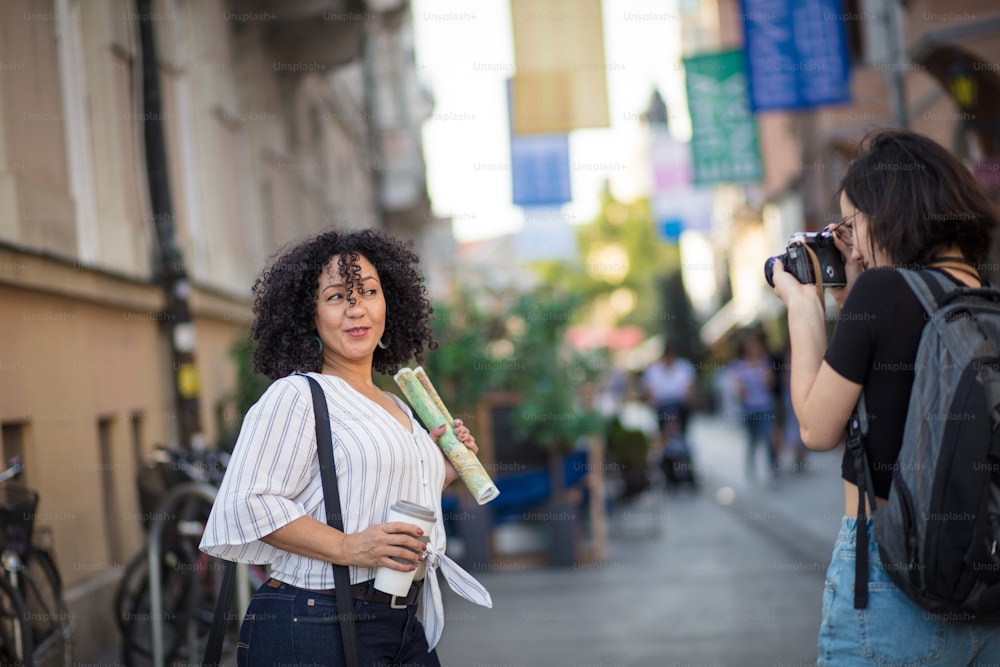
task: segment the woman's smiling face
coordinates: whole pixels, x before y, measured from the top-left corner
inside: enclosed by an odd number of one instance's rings
[[[318,279],[315,323],[318,336],[322,340],[324,361],[343,362],[354,362],[371,359],[375,348],[385,329],[386,304],[378,272],[367,258],[359,255],[357,265],[360,269],[356,283],[350,284],[350,296],[348,286],[338,270],[339,254],[331,257]]]

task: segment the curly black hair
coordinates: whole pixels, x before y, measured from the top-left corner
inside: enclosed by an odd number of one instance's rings
[[[334,256],[339,256],[337,270],[348,286],[347,299],[353,299],[351,287],[357,284],[360,277],[359,256],[365,257],[377,270],[386,302],[385,349],[375,348],[373,363],[375,371],[391,374],[411,359],[421,360],[424,348],[436,348],[429,323],[432,310],[422,278],[417,269],[419,259],[410,246],[380,231],[369,229],[349,232],[327,231],[282,249],[270,265],[259,274],[251,290],[254,296],[251,336],[254,342],[253,370],[273,380],[297,371],[318,373],[322,367],[322,353],[316,341],[315,313],[319,275]]]

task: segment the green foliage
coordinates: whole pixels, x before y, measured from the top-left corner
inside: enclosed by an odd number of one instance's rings
[[[451,302],[435,304],[432,331],[439,348],[427,352],[422,365],[453,416],[468,421],[475,412],[479,401],[484,393],[497,387],[496,379],[503,367],[490,356],[488,342],[502,331],[502,322],[496,317],[487,312],[474,298],[470,291],[463,291]]]
[[[601,420],[597,414],[581,405],[581,390],[597,379],[602,365],[599,358],[575,353],[564,344],[565,334],[575,312],[583,302],[580,295],[543,286],[517,298],[510,308],[511,341],[513,349],[512,360],[516,361],[519,372],[505,376],[510,383],[508,388],[518,392],[522,399],[516,412],[516,432],[546,448],[570,447],[582,436],[598,432],[601,428]]]
[[[706,352],[699,336],[700,324],[696,319],[679,270],[659,278],[657,282],[663,312],[671,313],[671,317],[664,319],[660,331],[667,340],[674,342],[680,355],[690,360],[702,360],[705,356]]]
[[[424,368],[455,417],[473,414],[480,399],[488,391],[515,391],[521,399],[514,418],[516,434],[544,448],[572,446],[579,437],[601,430],[601,420],[580,405],[579,390],[598,376],[601,359],[573,354],[565,344],[565,333],[581,301],[580,297],[546,286],[521,294],[477,294],[492,299],[489,309],[468,290],[449,303],[435,304],[434,335],[440,346],[426,355]]]
[[[646,466],[649,449],[649,440],[645,433],[640,430],[625,429],[616,416],[608,425],[606,437],[607,449],[610,456],[625,469],[642,469]]]
[[[249,336],[243,336],[236,340],[230,348],[229,355],[237,369],[236,389],[231,399],[235,408],[234,422],[230,428],[220,429],[220,439],[224,442],[235,438],[239,431],[244,417],[248,411],[270,385],[270,380],[252,371],[252,358],[253,344]]]
[[[561,287],[582,297],[579,313],[589,319],[607,319],[600,314],[609,308],[609,297],[616,291],[625,290],[634,296],[634,306],[631,311],[617,316],[615,326],[637,325],[650,334],[661,333],[663,322],[670,319],[670,314],[663,311],[658,281],[665,275],[677,271],[680,265],[680,255],[678,245],[666,243],[658,236],[647,198],[628,203],[618,202],[606,191],[602,198],[600,213],[589,224],[578,226],[577,235],[580,259],[577,263],[549,262],[536,265],[543,282]]]

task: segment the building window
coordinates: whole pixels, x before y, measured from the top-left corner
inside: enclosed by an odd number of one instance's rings
[[[12,458],[17,457],[24,464],[24,447],[25,433],[27,425],[26,422],[9,422],[0,424],[0,450],[2,457],[1,465],[5,467]]]
[[[134,474],[137,476],[143,459],[144,453],[142,432],[143,428],[143,416],[141,412],[133,412],[130,417],[130,432]]]

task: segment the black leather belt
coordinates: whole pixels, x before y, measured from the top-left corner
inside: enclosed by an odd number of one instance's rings
[[[416,581],[412,583],[406,596],[397,596],[374,589],[373,584],[374,580],[369,580],[351,585],[351,595],[353,599],[387,604],[394,609],[401,609],[418,604],[424,580]],[[308,589],[300,589],[326,595],[335,595],[335,589],[314,590]],[[274,579],[270,579],[266,583],[270,587],[279,589],[284,583]],[[283,585],[290,586],[290,584]]]

